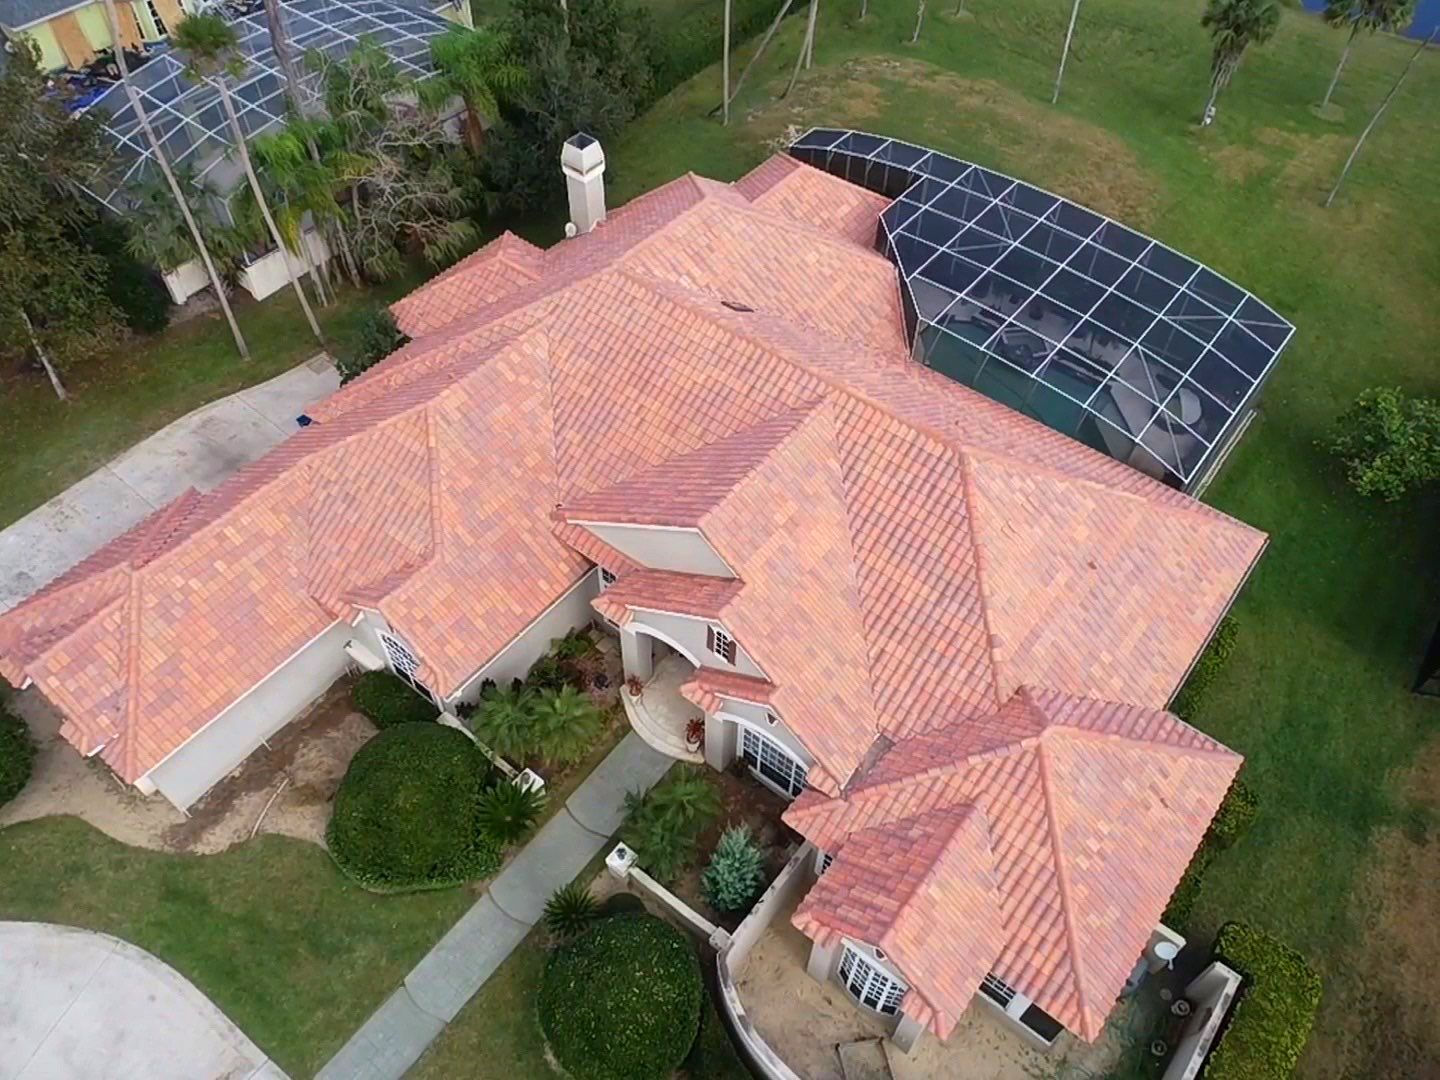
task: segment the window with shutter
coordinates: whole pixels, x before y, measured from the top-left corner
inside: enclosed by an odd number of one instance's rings
[[[736,657],[736,642],[722,630],[712,626],[707,626],[707,648],[712,654],[724,659],[727,663],[734,665]]]

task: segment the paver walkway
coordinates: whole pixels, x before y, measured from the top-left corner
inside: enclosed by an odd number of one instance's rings
[[[607,845],[622,823],[624,795],[631,790],[648,790],[665,774],[674,760],[654,750],[631,731],[576,790],[563,807],[492,882],[488,890],[417,965],[398,988],[319,1073],[316,1080],[399,1080],[541,918],[545,903],[555,890],[574,879]]]
[[[98,1077],[142,1077],[146,1080],[285,1080],[285,1074],[195,987],[155,956],[108,935],[45,923],[0,922],[0,1080],[87,1080]]]
[[[295,417],[336,390],[340,382],[332,363],[323,354],[275,378],[194,410],[136,445],[0,533],[0,611],[7,610],[192,486],[203,491],[212,489],[239,468],[262,455],[296,430]]]

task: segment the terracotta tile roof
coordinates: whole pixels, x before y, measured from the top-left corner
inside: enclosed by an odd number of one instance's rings
[[[453,691],[597,562],[623,576],[604,603],[615,609],[640,585],[674,603],[674,581],[654,578],[573,521],[579,512],[698,528],[738,576],[686,596],[733,632],[767,679],[701,668],[687,688],[697,701],[761,693],[818,761],[788,819],[843,864],[857,833],[879,830],[848,853],[850,866],[805,908],[818,927],[845,914],[825,899],[891,848],[897,882],[938,880],[896,909],[856,896],[865,918],[883,918],[900,955],[912,924],[948,925],[943,971],[909,960],[917,1016],[945,1031],[991,935],[1004,931],[992,969],[1082,1036],[1095,1033],[1236,769],[1237,757],[1156,709],[1176,687],[1263,546],[1264,536],[908,360],[893,269],[858,240],[864,198],[842,199],[830,179],[784,163],[763,167],[734,188],[687,175],[618,211],[596,231],[539,255],[506,238],[403,302],[433,328],[311,412],[318,421],[211,493],[184,497],[0,620],[0,674],[34,680],[65,714],[64,736],[134,780],[356,605],[377,609],[415,649],[437,691]],[[993,875],[999,921],[978,921],[986,871]]]
[[[843,237],[872,250],[875,246],[879,215],[890,204],[888,199],[786,156],[774,156],[735,184],[755,205],[787,218]]]
[[[434,331],[524,285],[538,280],[543,271],[544,251],[507,231],[390,307],[401,330],[413,339]]]
[[[763,706],[771,704],[775,688],[769,681],[745,674],[703,665],[697,668],[692,678],[680,687],[680,694],[706,712],[713,712],[720,708],[726,698]]]
[[[855,835],[938,809],[973,806],[982,811],[989,830],[1000,907],[985,916],[991,927],[937,921],[935,938],[965,938],[1003,928],[1004,943],[990,969],[1084,1039],[1097,1037],[1118,994],[1240,765],[1239,757],[1165,712],[1024,688],[995,715],[900,741],[842,798],[807,791],[786,811],[786,821],[840,861]],[[824,894],[810,906],[830,910],[847,902],[843,896],[823,904]],[[930,980],[906,971],[923,995]]]
[[[595,609],[613,621],[622,621],[628,608],[639,608],[711,619],[719,618],[728,603],[742,587],[738,580],[649,569],[637,569],[621,576],[592,602]]]
[[[1006,940],[998,915],[1000,903],[988,825],[982,811],[970,804],[941,808],[852,833],[794,913],[793,923],[811,938],[827,945],[843,938],[878,946],[912,984],[902,1004],[903,1012],[947,1038],[986,974],[992,970]]]

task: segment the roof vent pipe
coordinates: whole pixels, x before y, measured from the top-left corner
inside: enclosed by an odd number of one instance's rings
[[[562,147],[561,166],[566,179],[570,222],[579,234],[588,233],[604,220],[606,213],[603,179],[605,168],[605,156],[598,140],[584,133],[577,133],[566,140]]]

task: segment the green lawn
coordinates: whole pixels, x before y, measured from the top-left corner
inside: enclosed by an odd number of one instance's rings
[[[322,850],[305,842],[270,835],[215,856],[187,856],[156,853],[122,845],[74,818],[19,824],[0,831],[0,918],[67,923],[111,933],[154,953],[188,976],[291,1075],[297,1078],[313,1075],[398,984],[405,974],[476,898],[472,888],[391,897],[369,893],[345,879]]]
[[[58,401],[42,373],[0,372],[0,443],[7,447],[6,483],[0,490],[0,528],[5,527],[147,435],[201,405],[277,375],[319,352],[292,293],[286,290],[259,304],[237,295],[234,306],[252,353],[249,362],[240,361],[226,325],[219,312],[173,327],[158,336],[127,341],[113,357],[99,358],[68,368],[63,375],[72,399],[68,404]],[[394,299],[416,284],[413,276],[370,290],[342,289],[334,305],[316,311],[333,348],[346,349],[359,313],[370,304]]]
[[[1317,20],[1288,11],[1275,41],[1249,55],[1208,131],[1195,126],[1206,94],[1208,56],[1198,0],[1086,0],[1059,109],[1048,101],[1068,6],[1048,0],[974,0],[974,19],[953,20],[933,4],[918,47],[907,45],[914,7],[874,5],[863,24],[853,21],[854,6],[822,8],[815,65],[788,100],[778,102],[803,27],[791,20],[753,74],[729,129],[704,117],[720,93],[718,68],[678,89],[607,148],[616,203],[689,170],[724,180],[736,177],[768,155],[770,141],[814,124],[858,127],[927,144],[1007,171],[1115,214],[1229,275],[1284,312],[1299,328],[1263,398],[1263,412],[1206,499],[1271,534],[1271,546],[1235,610],[1241,626],[1238,654],[1208,698],[1198,724],[1248,756],[1248,776],[1263,798],[1262,815],[1247,840],[1213,866],[1198,913],[1202,928],[1232,917],[1254,920],[1305,949],[1328,980],[1320,1026],[1329,1040],[1306,1059],[1306,1075],[1337,1075],[1375,1051],[1380,1028],[1335,1036],[1366,989],[1354,963],[1375,916],[1356,899],[1376,837],[1401,823],[1423,839],[1427,817],[1402,794],[1407,770],[1440,725],[1440,705],[1406,693],[1437,613],[1436,500],[1415,499],[1396,508],[1364,502],[1346,491],[1314,441],[1359,389],[1380,383],[1440,395],[1440,120],[1440,55],[1424,56],[1372,139],[1333,209],[1319,207],[1353,140],[1414,46],[1387,38],[1362,39],[1336,96],[1345,118],[1338,125],[1311,115],[1343,41]]]

